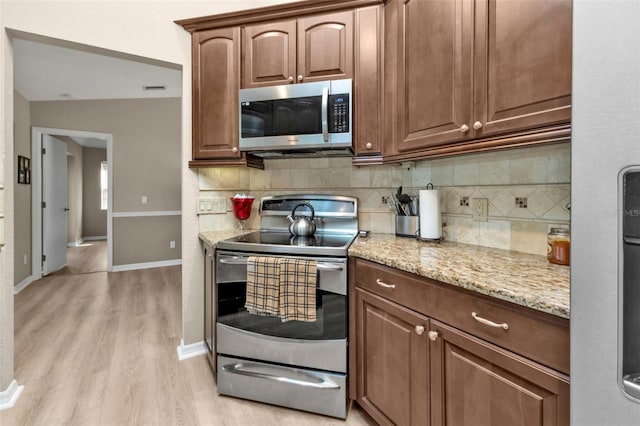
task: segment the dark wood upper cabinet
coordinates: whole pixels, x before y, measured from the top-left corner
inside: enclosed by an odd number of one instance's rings
[[[386,58],[395,62],[388,67],[397,67],[397,118],[398,133],[394,151],[403,152],[469,139],[472,135],[470,131],[463,131],[471,116],[472,96],[471,27],[469,23],[472,16],[473,4],[465,0],[440,1],[436,0],[400,0],[394,5],[398,27],[396,38],[386,49],[398,49],[398,58]]]
[[[390,157],[417,152],[419,157],[491,148],[505,144],[519,143],[515,138],[479,145],[474,141],[521,132],[536,131],[540,128],[570,123],[571,83],[571,0],[524,1],[496,0],[390,0],[385,7],[385,105],[396,104],[396,109],[385,115],[385,138],[388,142],[385,151]],[[529,138],[520,142],[532,142]]]
[[[240,77],[240,28],[226,28],[197,32],[192,37],[193,73],[192,77],[193,89],[193,160],[199,160],[215,158],[228,159],[241,159],[241,154],[238,147],[239,138],[238,105],[238,96]]]
[[[353,78],[353,10],[306,17],[295,20],[282,21],[263,24],[247,25],[243,27],[242,80],[242,87],[245,88],[346,78]]]
[[[298,54],[297,58],[298,74],[296,78],[298,82],[308,82],[332,79],[353,78],[353,11],[344,11],[325,15],[312,16],[298,19]]]
[[[478,137],[559,123],[569,122],[571,117],[572,49],[572,0],[522,0],[515,2],[507,0],[476,1],[475,24],[475,110],[471,125]]]
[[[375,156],[381,160],[383,145],[383,121],[382,46],[383,10],[382,6],[374,6],[355,10],[354,79],[354,102],[353,109],[354,135],[353,142],[355,154],[354,165],[361,159],[366,159]]]
[[[244,26],[242,32],[242,59],[242,88],[284,84],[293,82],[296,74],[296,20]]]

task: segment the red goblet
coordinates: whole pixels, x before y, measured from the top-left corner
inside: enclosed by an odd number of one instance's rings
[[[238,229],[243,230],[245,229],[245,221],[250,217],[252,205],[255,198],[253,197],[232,197],[231,199],[233,210],[235,216],[239,221]]]

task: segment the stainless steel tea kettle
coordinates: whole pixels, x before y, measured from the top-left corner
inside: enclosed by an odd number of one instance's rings
[[[314,208],[310,204],[306,203],[301,203],[294,207],[291,213],[287,218],[290,222],[289,229],[290,233],[296,236],[300,236],[305,237],[311,236],[315,233],[316,225],[314,221],[313,221],[315,214]],[[311,217],[307,216],[295,217],[295,211],[300,207],[308,207],[311,212]]]

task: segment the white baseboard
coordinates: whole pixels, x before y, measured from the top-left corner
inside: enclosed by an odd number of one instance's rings
[[[81,239],[85,241],[103,240],[107,240],[107,236],[105,235],[103,236],[85,236]]]
[[[14,287],[14,295],[17,294],[23,290],[34,281],[34,279],[31,275],[23,280],[15,286]]]
[[[172,260],[142,263],[119,265],[113,265],[112,271],[115,272],[128,271],[133,270],[146,269],[160,267],[173,266],[182,264],[182,259],[176,259]]]
[[[13,380],[9,386],[6,391],[0,392],[0,410],[8,409],[14,406],[16,402],[23,390],[25,386],[18,386],[16,380]]]
[[[184,341],[181,338],[180,344],[177,348],[177,354],[180,361],[194,357],[206,354],[208,350],[204,341],[197,342],[189,345],[184,345]]]

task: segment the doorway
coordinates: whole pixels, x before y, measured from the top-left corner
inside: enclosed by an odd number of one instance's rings
[[[88,139],[104,141],[106,148],[106,166],[107,170],[106,197],[107,211],[106,244],[106,269],[109,273],[113,269],[112,236],[112,162],[113,155],[112,150],[112,134],[62,129],[32,127],[32,152],[37,153],[41,152],[43,138],[53,136],[58,138],[65,137],[75,140],[84,140]],[[34,206],[32,210],[32,259],[42,259],[45,248],[44,241],[46,230],[43,225],[43,209],[35,206],[41,206],[44,200],[42,180],[43,176],[43,163],[41,155],[34,155],[32,162],[32,206]],[[50,272],[43,268],[43,261],[34,261],[32,265],[32,276],[34,280],[41,278],[43,273]],[[66,233],[64,246],[56,250],[64,250],[66,255]]]

